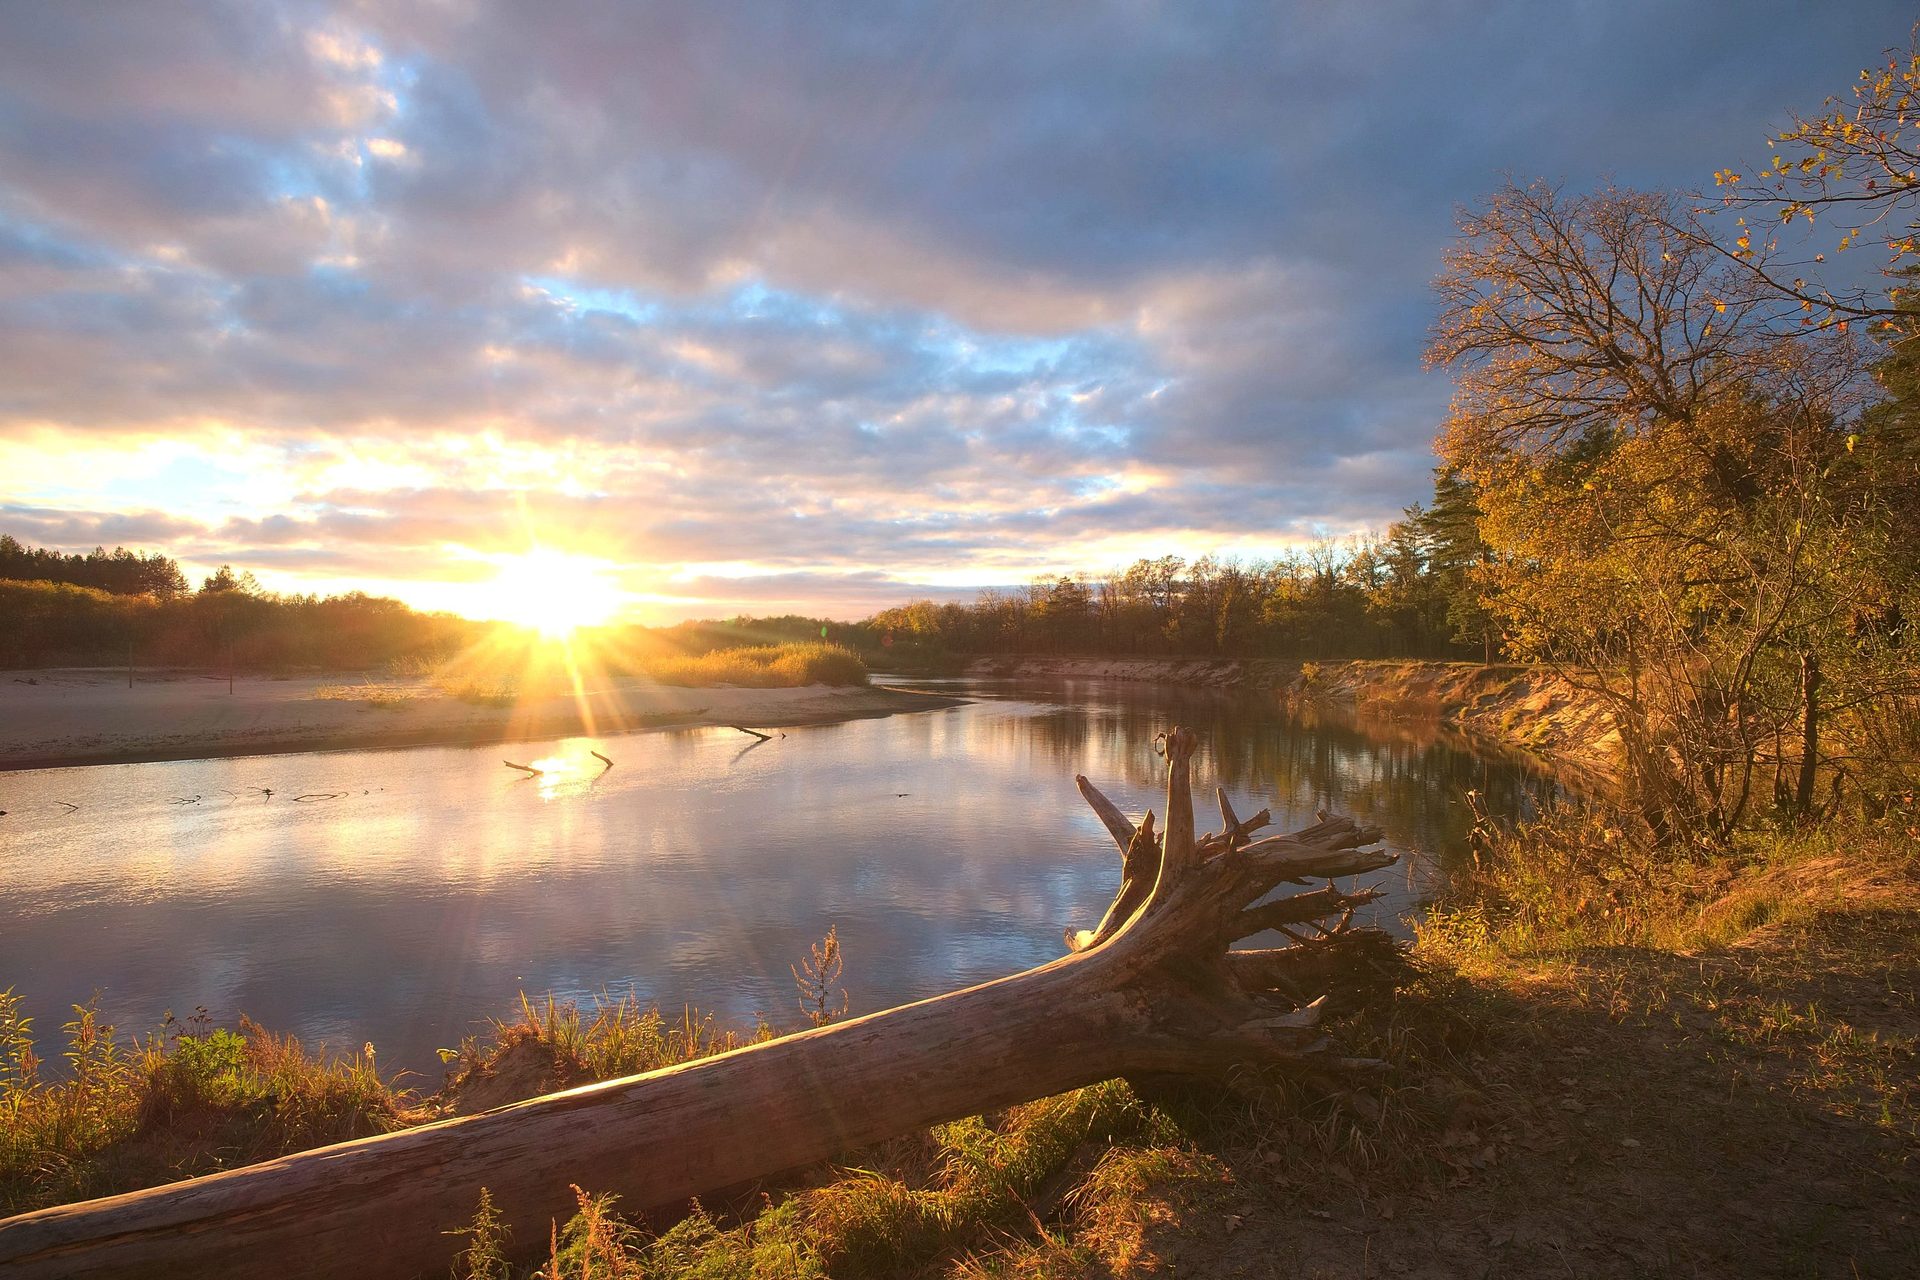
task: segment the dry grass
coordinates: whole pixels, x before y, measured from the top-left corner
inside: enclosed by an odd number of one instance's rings
[[[815,643],[721,649],[697,656],[652,658],[645,666],[647,674],[663,684],[694,687],[729,685],[752,687],[796,687],[820,684],[843,686],[865,685],[868,681],[867,667],[854,651],[835,645]]]
[[[444,674],[434,677],[433,686],[445,696],[474,705],[493,707],[510,707],[522,698],[522,682],[513,675],[496,675],[476,677],[462,677]]]
[[[514,671],[468,663],[456,666],[408,663],[406,673],[396,672],[393,680],[323,685],[311,695],[317,700],[359,702],[378,709],[398,710],[420,699],[438,695],[479,706],[504,707],[516,704],[526,692],[524,679]]]
[[[456,1049],[441,1050],[441,1057],[453,1067],[446,1089],[432,1101],[442,1110],[465,1114],[593,1081],[633,1075],[763,1042],[776,1034],[765,1024],[745,1033],[719,1027],[711,1017],[688,1007],[671,1019],[654,1006],[641,1004],[633,997],[599,997],[587,1008],[549,996],[537,1002],[521,993],[517,1018],[494,1021],[487,1038],[469,1037]]]
[[[1109,1214],[1129,1188],[1103,1161],[1113,1153],[1180,1141],[1165,1120],[1116,1081],[1019,1107],[998,1115],[964,1120],[860,1154],[862,1167],[842,1170],[821,1184],[793,1192],[741,1221],[701,1209],[657,1236],[620,1221],[610,1200],[575,1189],[580,1209],[569,1223],[554,1227],[545,1275],[576,1277],[646,1276],[649,1280],[818,1280],[941,1274],[947,1267],[964,1267],[1028,1232],[1040,1218],[1066,1212],[1065,1195],[1073,1186],[1090,1186],[1071,1212]],[[475,1239],[487,1228],[476,1218]]]
[[[1422,949],[1472,973],[1496,972],[1514,958],[1535,958],[1599,947],[1647,947],[1680,952],[1730,945],[1764,926],[1808,919],[1833,908],[1913,900],[1912,880],[1920,834],[1920,816],[1909,807],[1874,821],[1854,816],[1807,828],[1742,832],[1729,850],[1690,856],[1652,848],[1632,837],[1628,826],[1602,806],[1568,802],[1522,824],[1478,822],[1471,836],[1471,864],[1453,871],[1447,892],[1415,926]]]
[[[631,998],[598,1000],[584,1010],[574,1003],[521,997],[519,1015],[443,1054],[455,1066],[445,1090],[423,1100],[380,1074],[372,1044],[349,1056],[321,1056],[242,1017],[238,1029],[214,1027],[203,1015],[140,1038],[122,1038],[89,1007],[79,1007],[65,1026],[58,1079],[37,1052],[32,1020],[16,994],[0,991],[0,1215],[174,1181],[453,1114],[477,1111],[588,1081],[636,1074],[771,1038],[771,1028],[735,1033],[690,1009],[672,1018]]]
[[[0,1212],[12,1212],[177,1180],[324,1144],[393,1129],[406,1124],[405,1098],[379,1076],[371,1046],[347,1058],[310,1055],[294,1038],[274,1035],[243,1018],[239,1030],[214,1028],[200,1019],[124,1043],[91,1007],[77,1007],[63,1029],[63,1075],[49,1080],[36,1053],[31,1021],[11,990],[0,994]]]
[[[360,702],[377,709],[394,710],[404,708],[419,697],[419,690],[413,687],[389,683],[377,683],[371,680],[356,684],[321,685],[311,695],[315,700]]]

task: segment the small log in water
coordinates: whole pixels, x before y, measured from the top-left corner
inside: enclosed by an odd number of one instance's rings
[[[1243,1064],[1346,1066],[1319,1029],[1328,991],[1344,986],[1394,950],[1381,932],[1346,925],[1366,895],[1321,888],[1260,905],[1274,886],[1374,871],[1395,858],[1366,848],[1380,833],[1334,817],[1289,835],[1253,840],[1267,814],[1240,821],[1221,795],[1224,832],[1195,838],[1189,776],[1194,735],[1180,728],[1167,735],[1168,823],[1160,837],[1149,814],[1136,826],[1082,777],[1079,788],[1123,852],[1122,887],[1098,928],[1069,935],[1070,955],[1005,979],[703,1060],[161,1188],[36,1212],[0,1222],[0,1274],[42,1277],[442,1277],[484,1186],[524,1247],[537,1248],[575,1205],[568,1184],[620,1194],[624,1208],[680,1211],[697,1194],[793,1169],[926,1125],[1019,1103],[1116,1076],[1214,1075]],[[1231,942],[1274,927],[1308,926],[1292,947],[1229,952]]]

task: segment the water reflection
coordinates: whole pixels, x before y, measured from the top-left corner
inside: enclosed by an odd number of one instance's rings
[[[516,990],[581,995],[602,989],[715,1008],[726,1018],[798,1023],[788,968],[831,923],[840,929],[853,1008],[869,1011],[1003,974],[1059,955],[1062,928],[1092,925],[1115,887],[1118,857],[1071,783],[1084,772],[1131,812],[1161,805],[1151,736],[1177,719],[1204,729],[1196,782],[1225,784],[1243,813],[1268,805],[1283,828],[1326,808],[1379,823],[1393,846],[1419,854],[1408,873],[1388,873],[1387,919],[1408,909],[1467,829],[1460,793],[1477,787],[1498,811],[1522,811],[1548,784],[1512,762],[1483,760],[1440,738],[1390,727],[1296,720],[1260,696],[1080,682],[1064,685],[970,684],[974,705],[787,732],[788,737],[749,743],[724,728],[516,746],[533,775],[503,768],[499,748],[357,752],[0,774],[0,984],[21,991],[45,1029],[96,990],[109,1017],[131,1030],[200,1004],[345,1047],[373,1040],[385,1064],[435,1071],[434,1051],[510,1005]]]
[[[1320,809],[1350,813],[1381,826],[1398,846],[1436,859],[1463,847],[1472,819],[1461,797],[1476,789],[1495,814],[1529,814],[1556,786],[1526,759],[1472,751],[1459,736],[1431,724],[1362,720],[1329,711],[1292,712],[1270,691],[1139,687],[1100,682],[967,682],[976,695],[1025,699],[1039,706],[1028,718],[990,721],[995,750],[1016,750],[1016,737],[1033,737],[1058,770],[1087,772],[1109,791],[1126,790],[1139,807],[1158,804],[1157,760],[1139,747],[1172,720],[1207,727],[1195,764],[1195,778],[1271,805],[1278,826],[1301,825]]]

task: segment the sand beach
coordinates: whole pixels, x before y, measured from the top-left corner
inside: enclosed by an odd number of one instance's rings
[[[502,743],[575,735],[604,736],[650,729],[738,724],[764,730],[949,706],[955,699],[874,687],[814,685],[794,688],[678,687],[630,676],[597,678],[578,689],[548,688],[508,695],[451,691],[429,679],[347,674],[235,677],[202,673],[137,671],[131,688],[124,669],[0,670],[0,771],[63,766],[367,748]]]

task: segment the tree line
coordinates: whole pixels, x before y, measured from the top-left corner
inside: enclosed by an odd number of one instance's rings
[[[949,652],[973,654],[1032,653],[1247,658],[1410,657],[1491,659],[1497,638],[1478,598],[1473,571],[1485,551],[1471,488],[1443,471],[1431,506],[1414,506],[1384,531],[1344,539],[1322,538],[1277,558],[1252,560],[1206,555],[1190,560],[1175,554],[1143,559],[1106,574],[1065,574],[1036,581],[1022,590],[986,590],[972,603],[919,601],[879,612],[862,623],[868,645],[877,638],[908,654]]]
[[[19,667],[57,665],[127,665],[260,670],[300,668],[365,669],[408,660],[437,661],[473,643],[487,627],[449,614],[417,612],[398,600],[355,592],[332,596],[270,593],[261,589],[251,576],[223,566],[196,590],[111,590],[64,581],[0,578],[0,664]],[[57,559],[90,560],[47,553]]]
[[[120,595],[148,594],[168,599],[185,593],[189,586],[176,561],[160,553],[146,554],[117,547],[110,553],[100,546],[87,555],[65,554],[51,549],[26,547],[10,534],[0,533],[0,580],[39,581],[70,584]]]

